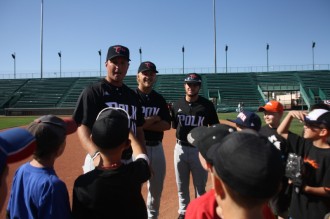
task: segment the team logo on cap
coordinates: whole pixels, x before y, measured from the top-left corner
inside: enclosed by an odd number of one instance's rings
[[[197,79],[199,77],[195,74],[190,74],[189,77],[193,79]]]
[[[152,63],[148,62],[146,62],[145,65],[147,68],[151,68],[153,66]]]
[[[244,122],[246,120],[247,116],[243,113],[241,113],[243,112],[239,113],[237,117],[239,118]]]
[[[114,48],[116,53],[120,53],[121,51],[125,52],[125,49],[124,48],[119,46],[114,46],[116,47],[112,47]]]

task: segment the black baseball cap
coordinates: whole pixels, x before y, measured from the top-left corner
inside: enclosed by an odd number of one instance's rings
[[[154,63],[149,61],[144,61],[146,62],[142,62],[139,67],[138,72],[139,74],[139,72],[150,71],[157,73],[159,72],[156,69],[156,65]]]
[[[115,45],[110,47],[109,47],[107,55],[107,60],[110,60],[114,58],[119,56],[122,57],[126,58],[129,62],[130,60],[130,53],[128,48],[124,46],[120,45]]]
[[[34,137],[35,135],[37,145],[47,145],[47,143],[50,147],[54,145],[55,146],[59,145],[65,141],[66,135],[74,133],[77,129],[77,126],[75,122],[72,118],[60,118],[54,115],[45,115],[36,119],[28,125],[27,129]]]
[[[113,149],[117,147],[121,144],[128,139],[129,132],[130,128],[130,119],[128,114],[125,110],[121,108],[107,107],[100,112],[97,117],[92,129],[92,141],[100,148],[109,149]]]
[[[243,111],[238,114],[236,119],[234,120],[227,119],[227,120],[237,124],[238,125],[243,127],[252,129],[256,131],[259,131],[262,123],[260,118],[256,113],[248,111]]]
[[[223,124],[215,124],[217,125],[207,126],[203,126],[197,127],[193,129],[188,133],[187,138],[188,142],[192,145],[198,148],[199,151],[204,158],[208,163],[212,162],[210,158],[208,158],[207,153],[210,147],[217,143],[218,143],[226,136],[231,133],[236,131],[236,129],[230,126]]]
[[[195,73],[192,73],[188,74],[184,80],[185,83],[197,83],[201,84],[202,80],[201,76],[199,74]]]
[[[314,109],[306,116],[305,117],[304,121],[306,125],[318,126],[322,125],[328,129],[330,129],[330,111],[323,109]]]
[[[208,150],[207,155],[212,161],[212,163],[217,175],[232,189],[244,197],[257,198],[269,198],[276,194],[280,186],[281,181],[284,174],[284,165],[281,156],[281,152],[265,137],[261,136],[253,130],[244,130],[240,132],[235,132],[227,136],[219,143],[214,145]]]

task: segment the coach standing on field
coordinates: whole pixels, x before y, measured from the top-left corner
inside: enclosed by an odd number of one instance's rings
[[[195,73],[192,73],[187,75],[184,81],[185,97],[174,103],[172,109],[173,120],[172,127],[176,129],[176,137],[177,139],[174,151],[174,161],[176,180],[178,190],[179,206],[179,219],[185,218],[184,217],[186,209],[190,201],[189,186],[190,172],[192,175],[195,193],[195,198],[205,193],[205,189],[207,180],[207,172],[201,164],[198,156],[199,152],[197,148],[188,143],[187,138],[188,133],[194,128],[200,126],[207,126],[220,123],[216,111],[212,102],[199,95],[198,94],[201,87],[202,79],[200,75]]]
[[[90,140],[91,131],[98,114],[101,110],[107,107],[118,107],[127,111],[130,116],[130,125],[131,129],[139,141],[144,144],[144,135],[142,126],[144,122],[141,105],[135,92],[124,84],[123,81],[128,71],[130,58],[129,57],[129,50],[127,47],[120,45],[117,45],[109,47],[105,64],[107,71],[106,77],[100,81],[93,84],[84,89],[77,102],[76,108],[73,114],[74,119],[78,125],[77,133],[83,148],[86,150],[87,154],[84,167],[83,168],[85,173],[91,170],[100,163],[100,157],[96,145]],[[124,151],[122,159],[130,163],[132,154],[132,149],[130,148]]]
[[[164,131],[171,129],[171,119],[166,102],[162,95],[153,90],[153,86],[156,81],[156,73],[158,73],[155,64],[149,61],[140,63],[137,76],[138,87],[136,91],[142,105],[142,110],[145,120],[143,127],[146,144],[147,153],[153,173],[152,177],[148,180],[148,191],[147,202],[148,218],[153,219],[158,218],[160,205],[160,201],[166,172],[166,164],[162,141],[164,135]]]

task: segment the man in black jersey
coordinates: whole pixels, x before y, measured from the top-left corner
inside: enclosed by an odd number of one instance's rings
[[[194,128],[200,126],[207,126],[219,123],[218,115],[212,102],[203,97],[198,95],[199,91],[201,87],[202,79],[200,75],[195,73],[192,73],[187,75],[184,81],[185,97],[180,99],[173,104],[172,110],[173,120],[172,127],[176,129],[176,137],[177,139],[174,151],[174,161],[176,180],[178,189],[179,205],[179,218],[184,218],[186,208],[190,201],[189,188],[190,174],[192,174],[195,193],[195,197],[198,197],[205,193],[205,188],[207,180],[207,172],[200,163],[199,156],[199,152],[197,148],[192,146],[187,140],[188,133]]]
[[[85,160],[84,172],[87,172],[91,170],[100,163],[100,157],[96,145],[90,140],[91,131],[98,114],[101,110],[107,107],[118,107],[123,109],[129,113],[131,124],[131,129],[141,143],[144,143],[144,135],[142,126],[144,122],[141,105],[135,92],[126,86],[123,82],[129,67],[129,50],[127,47],[120,45],[115,45],[110,47],[109,47],[105,64],[107,70],[107,74],[105,78],[85,88],[81,94],[77,102],[76,108],[73,114],[74,119],[78,125],[77,132],[82,146],[86,151],[88,153]],[[131,160],[132,150],[129,148],[123,152],[123,160],[129,161]]]
[[[137,76],[138,87],[136,90],[142,105],[142,111],[144,115],[145,121],[143,126],[146,143],[147,152],[153,172],[153,176],[148,180],[148,194],[147,198],[148,218],[158,218],[159,212],[160,202],[166,171],[166,164],[162,141],[165,131],[170,129],[171,118],[169,112],[166,102],[162,95],[153,90],[153,86],[156,81],[156,73],[158,73],[155,64],[149,61],[145,61],[140,64]]]

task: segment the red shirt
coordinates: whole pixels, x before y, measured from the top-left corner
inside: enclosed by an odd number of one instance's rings
[[[185,218],[188,219],[221,219],[216,213],[217,201],[216,203],[215,197],[215,193],[214,189],[211,189],[211,190],[207,192],[198,198],[195,199],[190,202],[186,210]],[[274,215],[267,204],[266,203],[263,207],[262,211],[264,219],[275,219]]]
[[[211,190],[207,192],[198,198],[195,199],[190,202],[186,210],[185,217],[187,219],[221,219],[216,213],[217,201],[216,203],[215,197],[215,193],[214,189],[211,189]]]

